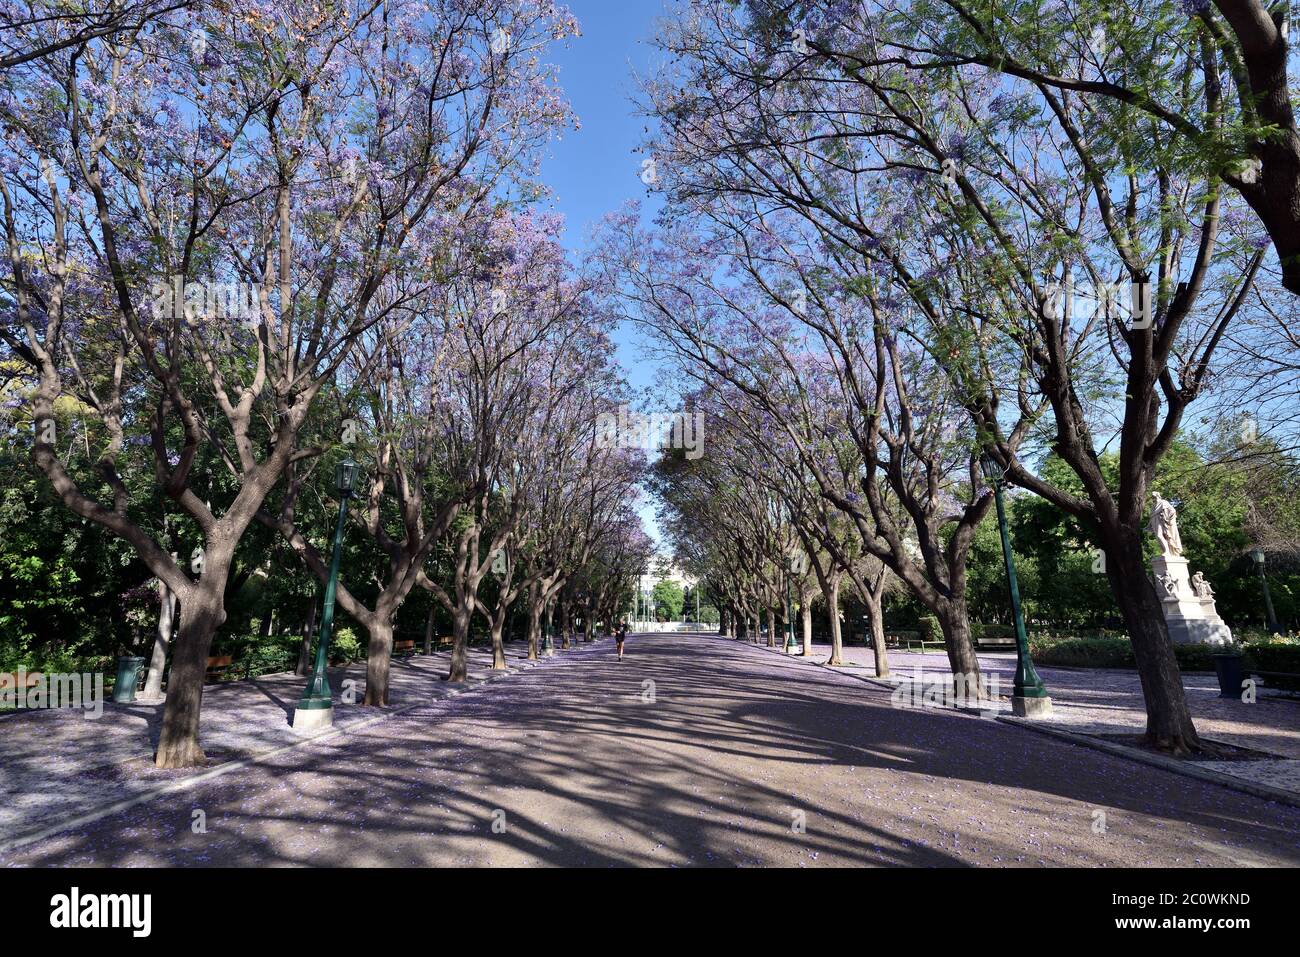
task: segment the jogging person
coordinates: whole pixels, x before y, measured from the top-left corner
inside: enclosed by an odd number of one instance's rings
[[[628,629],[628,623],[624,619],[617,627],[615,636],[618,660],[623,660],[624,652],[624,645]]]

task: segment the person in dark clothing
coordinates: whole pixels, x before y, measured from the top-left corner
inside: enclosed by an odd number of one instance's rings
[[[619,625],[616,630],[616,647],[618,660],[623,660],[624,652],[624,646],[628,630],[628,624],[625,619]]]

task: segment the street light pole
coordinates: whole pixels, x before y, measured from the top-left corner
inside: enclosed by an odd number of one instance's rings
[[[992,456],[986,453],[980,459],[981,470],[993,487],[998,522],[1017,640],[1017,666],[1013,687],[1013,713],[1024,718],[1051,714],[1051,700],[1033,664],[1029,651],[1013,554],[1009,535],[1002,490],[1006,473]]]
[[[786,554],[786,583],[787,587],[786,606],[787,633],[786,652],[794,655],[795,641],[794,636],[792,590],[792,580],[795,575],[803,575],[806,571],[807,556],[796,545],[791,545]]]
[[[792,574],[788,572],[786,580],[787,589],[786,602],[786,608],[787,638],[785,650],[789,654],[794,654],[795,643],[794,638],[794,631],[792,615]]]
[[[292,727],[301,732],[332,726],[332,693],[327,676],[328,652],[332,631],[343,534],[348,501],[355,486],[358,470],[357,462],[347,457],[336,467],[336,486],[340,496],[339,512],[333,539],[331,563],[323,601],[321,624],[313,672],[293,717]]]
[[[1266,620],[1266,628],[1272,634],[1279,634],[1281,629],[1277,621],[1265,569],[1266,556],[1261,548],[1256,547],[1251,550],[1250,555],[1256,566],[1261,582],[1265,604]]]

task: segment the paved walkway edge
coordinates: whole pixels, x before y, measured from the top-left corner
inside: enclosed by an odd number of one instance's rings
[[[1082,746],[1200,780],[1267,800],[1300,808],[1300,794],[1287,790],[1198,767],[1185,761],[1143,751],[1093,737],[1037,723],[1031,719],[1002,714],[996,717],[997,721],[1022,728]],[[865,683],[888,689],[895,686],[888,680],[871,675],[860,675],[797,655],[788,655],[783,649],[757,645],[764,650],[778,654],[790,660],[836,672]],[[964,713],[970,709],[945,709]]]
[[[133,796],[100,807],[83,815],[42,828],[0,844],[0,853],[6,853],[70,829],[83,826],[169,793],[178,793],[196,785],[305,746],[364,729],[394,718],[408,711],[470,691],[477,691],[496,681],[540,664],[543,659],[535,661],[524,659],[521,667],[493,673],[461,688],[448,689],[445,694],[427,701],[415,702],[345,726],[332,728],[257,754],[232,760],[177,781],[167,782]]]
[[[999,714],[997,721],[1141,763],[1161,768],[1177,774],[1216,784],[1232,790],[1295,807],[1300,807],[1300,794],[1199,767],[1191,763],[1162,755],[1150,753],[1086,735],[1036,723],[1031,719]]]

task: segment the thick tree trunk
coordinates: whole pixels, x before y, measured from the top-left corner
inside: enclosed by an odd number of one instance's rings
[[[730,637],[729,624],[729,613],[723,610],[719,610],[719,637]]]
[[[202,764],[205,760],[199,737],[203,689],[209,651],[215,634],[225,617],[222,601],[223,589],[213,580],[205,584],[196,584],[181,605],[179,634],[175,643],[163,719],[155,762],[157,767],[167,769],[184,768]]]
[[[985,698],[987,694],[972,640],[966,602],[964,598],[941,600],[934,610],[941,626],[952,675],[964,682],[965,694]]]
[[[572,612],[569,604],[566,602],[561,604],[559,618],[562,631],[561,648],[567,651],[570,647],[570,636],[572,629]]]
[[[881,603],[882,592],[867,594],[864,603],[867,613],[869,633],[868,639],[872,646],[877,677],[889,677],[890,670]]]
[[[776,647],[776,616],[773,609],[768,608],[766,613],[768,629],[767,647]]]
[[[502,614],[494,617],[491,629],[491,637],[493,656],[492,670],[499,671],[508,670],[504,649],[503,635],[506,615]]]
[[[805,599],[801,601],[802,647],[802,653],[805,657],[809,657],[813,654],[812,641],[812,611],[810,602]]]
[[[1130,637],[1147,709],[1146,741],[1154,747],[1177,754],[1203,750],[1187,705],[1184,688],[1158,596],[1146,572],[1139,533],[1131,541],[1109,550],[1106,557],[1107,575]]]
[[[316,628],[318,608],[317,601],[313,600],[308,611],[308,615],[302,631],[297,664],[295,670],[295,674],[305,677],[310,675],[312,667],[311,653],[312,643]]]
[[[830,574],[824,594],[824,598],[827,608],[829,633],[831,644],[831,653],[827,665],[842,665],[842,634],[839,604],[840,578],[835,574]]]
[[[426,620],[423,645],[423,654],[427,656],[432,654],[435,620],[435,607],[431,605]]]
[[[377,612],[374,621],[366,623],[369,636],[368,646],[366,686],[363,705],[369,707],[386,707],[389,703],[389,691],[391,658],[393,647],[393,627],[391,615]]]
[[[529,605],[528,628],[528,648],[527,659],[535,661],[539,659],[540,633],[541,608],[540,603],[532,600]]]
[[[469,624],[473,609],[467,604],[462,602],[456,608],[453,614],[452,643],[451,657],[447,681],[459,683],[466,681],[468,676],[468,666],[467,653]]]
[[[176,597],[160,578],[157,585],[160,602],[159,618],[146,681],[140,700],[145,701],[158,701],[162,695],[162,686],[168,651],[171,642],[178,602]]]

